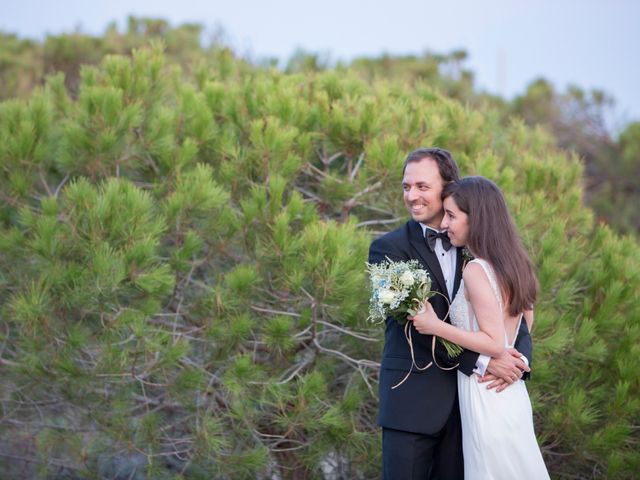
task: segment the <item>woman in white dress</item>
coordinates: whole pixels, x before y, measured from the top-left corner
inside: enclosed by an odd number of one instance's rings
[[[466,177],[445,187],[443,192],[444,216],[441,227],[447,230],[452,245],[459,247],[466,246],[475,258],[463,270],[463,280],[451,306],[450,314],[452,325],[439,320],[429,302],[425,302],[425,311],[412,318],[416,328],[420,333],[436,335],[456,343],[470,350],[496,357],[506,348],[512,347],[522,319],[526,320],[530,331],[533,323],[533,305],[536,299],[538,286],[533,267],[521,242],[501,191],[494,183],[483,177]],[[531,404],[524,380],[518,380],[500,393],[479,383],[477,375],[467,376],[458,372],[458,388],[462,427],[465,479],[528,479],[537,480],[549,478],[534,432]]]

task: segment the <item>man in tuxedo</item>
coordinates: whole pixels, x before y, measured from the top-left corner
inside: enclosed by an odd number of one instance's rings
[[[379,424],[382,428],[383,476],[384,480],[439,479],[459,480],[464,478],[463,466],[460,415],[458,407],[456,369],[444,370],[435,364],[424,370],[412,369],[412,360],[403,325],[389,317],[386,321],[385,341],[379,381]],[[404,192],[404,202],[412,218],[403,226],[373,241],[369,253],[369,262],[418,260],[429,273],[432,280],[431,289],[443,295],[433,295],[429,301],[440,318],[445,318],[449,304],[453,299],[461,282],[463,261],[461,250],[451,246],[445,232],[439,231],[443,213],[441,194],[444,185],[459,178],[458,167],[450,153],[440,148],[423,148],[410,153],[404,163],[402,187]],[[478,373],[491,380],[490,386],[502,389],[528,373],[532,350],[532,343],[526,322],[522,322],[514,349],[507,351],[499,358],[489,358],[467,350],[454,360],[449,358],[440,343],[436,342],[435,355],[437,364],[443,367],[459,364],[458,369],[467,375]],[[416,364],[421,368],[433,361],[432,348],[432,336],[419,334],[411,323],[410,327]],[[411,371],[402,384],[393,389]]]

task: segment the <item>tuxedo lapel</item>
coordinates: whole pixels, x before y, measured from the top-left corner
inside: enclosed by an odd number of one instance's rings
[[[456,265],[454,285],[453,292],[453,297],[455,297],[460,285],[462,277],[463,264],[464,260],[462,252],[463,248],[457,248],[456,259]]]
[[[418,254],[423,263],[427,265],[430,271],[432,279],[439,285],[439,289],[449,300],[448,291],[441,267],[436,255],[428,247],[424,238],[424,234],[422,228],[419,223],[412,220],[409,223],[409,241]]]

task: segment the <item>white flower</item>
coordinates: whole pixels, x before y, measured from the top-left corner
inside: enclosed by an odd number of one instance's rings
[[[395,297],[394,292],[388,289],[381,289],[379,293],[379,297],[380,301],[384,304],[391,304],[393,301]]]
[[[400,279],[401,283],[407,287],[408,287],[412,286],[414,282],[414,276],[410,270],[406,270],[401,276]]]
[[[421,269],[420,269],[415,273],[417,273],[418,281],[421,283],[426,282],[428,279],[429,278],[427,272]]]

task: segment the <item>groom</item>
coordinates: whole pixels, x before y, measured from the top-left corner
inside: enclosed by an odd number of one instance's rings
[[[412,361],[403,326],[389,317],[386,322],[385,341],[380,373],[379,390],[380,401],[378,422],[382,429],[383,476],[384,480],[439,479],[459,480],[464,478],[460,418],[458,406],[456,370],[443,370],[434,365],[422,371],[413,370],[404,383],[393,389],[404,378],[411,367]],[[431,289],[442,294],[433,296],[429,301],[440,318],[445,318],[449,305],[442,295],[452,301],[460,285],[463,261],[461,250],[451,246],[445,233],[439,231],[444,212],[441,197],[443,186],[460,178],[457,165],[449,152],[438,148],[424,148],[412,152],[405,161],[403,175],[404,202],[412,218],[403,226],[373,241],[369,253],[369,262],[418,260],[429,273],[432,280]],[[498,391],[518,379],[529,370],[526,358],[531,359],[532,345],[526,322],[522,322],[515,345],[516,350],[507,351],[499,358],[489,358],[467,350],[456,359],[459,370],[469,376],[475,371],[493,380],[490,386],[499,385]],[[419,334],[411,324],[410,328],[416,364],[422,368],[433,360],[431,336]],[[452,363],[441,345],[437,341],[435,352],[437,364],[446,368]]]

